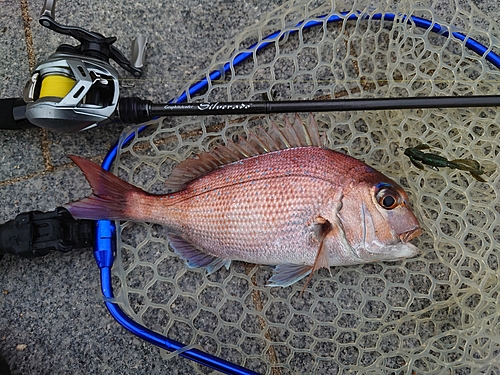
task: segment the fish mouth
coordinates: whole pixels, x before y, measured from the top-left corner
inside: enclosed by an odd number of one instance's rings
[[[399,235],[399,237],[402,243],[406,243],[415,238],[423,233],[422,229],[419,227],[418,227],[414,229],[403,233]]]

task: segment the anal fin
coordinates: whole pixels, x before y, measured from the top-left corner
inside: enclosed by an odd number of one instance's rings
[[[205,268],[210,275],[219,269],[224,266],[228,269],[231,263],[231,260],[224,259],[208,254],[197,248],[191,243],[177,234],[169,233],[168,236],[170,243],[175,252],[183,259],[187,261],[188,266],[191,268]]]

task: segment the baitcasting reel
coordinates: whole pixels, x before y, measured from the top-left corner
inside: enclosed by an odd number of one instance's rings
[[[63,132],[75,132],[88,129],[112,120],[116,114],[120,93],[118,72],[109,63],[110,59],[136,77],[141,77],[145,50],[147,41],[145,37],[138,37],[134,40],[132,48],[132,61],[130,61],[112,44],[116,41],[115,37],[107,38],[100,34],[77,27],[61,25],[54,20],[55,0],[46,0],[39,20],[40,24],[58,33],[71,36],[79,41],[80,45],[74,46],[63,44],[45,61],[35,67],[23,93],[23,99],[26,104],[25,117],[30,123],[40,127]]]

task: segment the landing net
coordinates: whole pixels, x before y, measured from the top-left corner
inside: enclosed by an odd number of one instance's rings
[[[273,268],[234,262],[229,271],[222,269],[208,277],[204,270],[190,269],[169,247],[165,231],[160,225],[124,222],[118,225],[117,253],[113,269],[114,300],[133,321],[163,335],[258,372],[270,374],[314,373],[343,374],[487,374],[500,372],[499,270],[500,226],[499,178],[494,168],[498,163],[500,122],[497,108],[425,109],[315,114],[320,128],[326,134],[332,148],[358,158],[404,185],[425,233],[413,242],[423,251],[420,256],[404,261],[332,268],[332,278],[325,269],[315,274],[302,296],[303,281],[286,288],[265,287]],[[278,8],[256,26],[246,30],[215,54],[212,65],[200,76],[208,79],[206,89],[187,95],[187,100],[203,102],[247,100],[273,100],[498,94],[499,70],[451,35],[457,31],[489,48],[499,42],[499,26],[469,1],[409,1],[378,5],[378,1],[312,1]],[[114,164],[114,173],[152,193],[166,193],[163,184],[174,166],[182,160],[226,142],[254,126],[282,120],[282,115],[270,116],[219,116],[158,119],[143,131],[131,130],[131,141],[123,145]],[[479,183],[466,172],[447,169],[420,171],[412,165],[401,149],[427,143],[432,151],[450,159],[473,158],[489,171],[484,175],[487,183]],[[413,15],[444,26],[439,35],[406,18]],[[243,51],[250,52],[250,58],[224,73],[222,66]],[[248,47],[279,31],[266,48],[256,52]],[[308,28],[296,24],[302,20],[317,20],[320,26]],[[193,372],[204,374],[214,371],[192,362]],[[395,14],[395,20],[380,19],[379,14]],[[210,72],[222,71],[217,81],[210,79]],[[332,14],[341,18],[339,22],[326,22]]]

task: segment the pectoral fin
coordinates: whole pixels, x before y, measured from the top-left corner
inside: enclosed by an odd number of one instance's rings
[[[216,257],[206,253],[196,248],[195,246],[185,239],[173,233],[169,233],[168,236],[171,246],[174,250],[182,259],[186,260],[189,267],[192,268],[206,268],[209,275],[224,266],[228,269],[232,261]]]
[[[328,269],[331,276],[329,255],[328,251],[324,245],[324,240],[327,235],[333,230],[332,224],[326,219],[320,216],[315,219],[314,231],[317,239],[319,243],[319,248],[313,265],[312,270],[304,286],[303,291],[305,290],[312,277],[314,271],[324,268]]]
[[[324,240],[327,235],[333,230],[332,224],[326,219],[320,216],[315,219],[314,230],[316,238],[319,243],[319,248],[315,260],[313,267],[313,272],[321,268],[325,268],[329,269],[330,265],[329,256],[325,246],[324,245]]]

